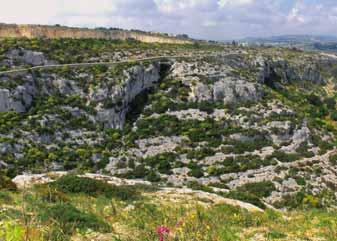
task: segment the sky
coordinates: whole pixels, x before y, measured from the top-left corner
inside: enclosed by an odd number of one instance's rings
[[[276,35],[291,34],[337,35],[336,31],[337,21],[337,0],[0,0],[0,22],[5,23],[32,24],[58,24],[70,26],[89,27],[113,27],[180,34],[185,33],[194,38],[214,40],[227,40],[241,38],[249,36],[256,37],[263,37]]]

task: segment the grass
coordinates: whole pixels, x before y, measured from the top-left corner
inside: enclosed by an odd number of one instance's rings
[[[92,194],[84,191],[78,192],[68,191],[63,192],[59,190],[50,192],[53,198],[46,198],[46,186],[39,186],[25,190],[4,192],[0,201],[0,239],[7,240],[54,240],[102,240],[141,241],[160,240],[156,230],[160,226],[164,226],[170,229],[170,238],[164,239],[171,241],[175,240],[180,241],[235,241],[256,240],[256,236],[266,240],[337,240],[337,221],[336,217],[337,211],[330,211],[322,209],[295,210],[283,213],[267,209],[262,213],[255,213],[235,207],[223,204],[214,204],[206,200],[193,197],[193,196],[178,198],[160,192],[156,193],[154,189],[140,189],[144,198],[125,201],[115,196],[107,196],[103,192]]]

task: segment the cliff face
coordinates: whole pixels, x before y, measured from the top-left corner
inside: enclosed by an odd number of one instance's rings
[[[48,38],[52,39],[57,38],[71,38],[78,39],[85,38],[108,39],[119,39],[123,40],[131,38],[142,42],[151,43],[157,42],[158,43],[164,43],[181,44],[192,43],[192,41],[163,36],[154,34],[131,31],[115,30],[108,30],[77,28],[64,27],[52,26],[28,25],[14,25],[0,24],[0,38],[20,38],[24,37],[29,38]]]
[[[97,109],[97,115],[93,116],[93,119],[103,124],[108,128],[122,128],[124,124],[126,115],[129,109],[129,104],[133,101],[135,97],[143,91],[150,88],[156,84],[160,79],[161,63],[155,62],[147,67],[141,65],[137,65],[125,71],[123,75],[125,79],[118,85],[111,87],[110,89],[105,87],[92,89],[86,99],[96,103],[100,103]],[[52,75],[45,75],[41,78],[35,78],[31,73],[22,73],[15,76],[22,78],[24,82],[13,89],[0,88],[0,113],[3,112],[13,111],[21,113],[28,111],[31,106],[33,98],[39,94],[42,96],[50,96],[60,94],[67,96],[84,96],[84,90],[80,88],[76,82],[72,80],[59,77],[54,78]],[[104,102],[118,100],[120,104],[109,107],[104,107]],[[6,76],[0,81],[9,80]],[[38,87],[40,85],[40,92]]]

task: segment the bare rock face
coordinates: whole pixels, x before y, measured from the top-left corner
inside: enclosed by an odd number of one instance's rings
[[[37,87],[32,75],[28,74],[23,76],[19,75],[16,77],[24,79],[24,84],[11,88],[0,88],[0,112],[14,111],[19,113],[26,112],[30,107],[32,103],[33,99],[37,92]],[[12,80],[5,78],[0,78],[0,82],[8,82]]]
[[[322,76],[318,66],[314,64],[312,64],[301,66],[301,64],[295,65],[290,63],[283,59],[272,60],[259,57],[254,64],[259,70],[258,78],[260,82],[265,84],[271,87],[278,88],[282,88],[282,84],[293,83],[297,81],[309,81],[315,84],[325,84],[326,82]]]
[[[312,82],[316,84],[325,84],[325,81],[321,74],[318,66],[313,64],[305,67],[303,75],[302,74],[302,79],[305,80]]]
[[[160,80],[160,64],[157,63],[146,68],[143,66],[136,66],[132,68],[127,72],[125,72],[126,76],[125,81],[121,85],[115,86],[111,93],[110,98],[115,101],[118,100],[118,104],[112,108],[108,109],[99,109],[97,116],[97,121],[105,123],[106,127],[115,128],[122,128],[124,124],[126,115],[128,108],[129,103],[139,94],[145,90],[151,87]]]
[[[16,100],[13,98],[12,97],[10,91],[6,89],[0,89],[0,112],[16,111],[17,112],[25,112],[25,110],[26,110],[24,106],[21,102]]]
[[[295,131],[292,137],[292,143],[291,145],[282,147],[281,150],[288,153],[294,152],[297,148],[299,148],[302,143],[309,142],[311,141],[311,134],[310,130],[307,126],[306,122],[304,122],[301,128]]]
[[[15,62],[17,62],[29,65],[35,66],[39,66],[44,65],[48,62],[43,53],[29,50],[25,50],[25,49],[20,48],[18,49],[14,49],[7,53],[7,57],[12,63],[12,65],[15,65]]]
[[[219,81],[214,84],[213,89],[213,97],[215,101],[220,101],[222,100],[225,104],[232,103],[247,101],[257,101],[262,98],[263,94],[262,88],[257,84],[252,83],[242,80],[228,80],[224,79]]]
[[[192,86],[191,85],[191,90],[189,98],[192,101],[202,102],[203,101],[209,101],[212,99],[212,95],[211,90],[208,86],[202,83],[199,82]]]
[[[215,101],[221,101],[226,104],[250,101],[254,102],[259,100],[264,96],[262,85],[236,75],[236,76],[232,74],[233,68],[230,66],[236,66],[236,64],[241,65],[236,61],[242,61],[235,59],[224,59],[227,65],[220,65],[215,67],[202,62],[203,63],[196,62],[194,63],[178,62],[172,66],[171,77],[181,80],[183,84],[189,87],[190,91],[189,96],[189,100],[194,102]]]
[[[143,66],[135,66],[125,71],[124,72],[123,82],[108,89],[96,89],[89,93],[87,98],[98,103],[102,103],[109,99],[115,104],[110,108],[104,107],[103,104],[97,106],[97,115],[93,118],[97,121],[102,123],[109,128],[122,128],[124,124],[126,114],[128,111],[129,104],[138,94],[151,87],[160,80],[160,72],[161,68],[158,62],[147,67]],[[45,74],[41,77],[34,78],[31,74],[23,74],[18,76],[22,79],[24,83],[12,89],[0,89],[0,112],[15,111],[20,113],[25,112],[31,107],[32,101],[36,94],[49,95],[60,94],[64,96],[71,96],[75,95],[84,97],[83,91],[74,80],[59,77],[53,74],[51,75]],[[38,65],[41,64],[38,59],[33,52],[25,52],[22,58],[26,55],[28,59]],[[11,55],[19,55],[15,49]],[[39,82],[40,89],[37,88]]]
[[[190,99],[196,101],[200,102],[205,101],[221,101],[226,104],[232,103],[236,103],[250,101],[257,101],[261,99],[264,95],[262,87],[260,84],[253,83],[243,80],[227,79],[223,79],[216,82],[212,85],[207,85],[200,83],[196,84],[191,88]]]

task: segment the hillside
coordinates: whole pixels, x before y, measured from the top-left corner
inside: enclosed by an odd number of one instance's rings
[[[165,36],[164,34],[159,34],[149,33],[141,31],[131,30],[131,31],[116,29],[106,29],[102,28],[96,29],[81,28],[58,26],[34,25],[26,25],[4,24],[0,24],[0,38],[39,38],[58,39],[62,38],[83,39],[103,39],[114,40],[118,39],[121,40],[134,39],[142,42],[151,43],[162,43],[181,44],[192,43],[192,41],[187,39],[180,39],[172,37]]]
[[[44,234],[47,240],[128,240],[159,240],[156,227],[162,225],[169,226],[178,237],[164,240],[306,240],[335,240],[337,171],[336,133],[337,129],[336,90],[337,59],[333,56],[284,48],[258,47],[238,47],[226,45],[147,43],[130,41],[95,39],[4,39],[0,41],[0,67],[2,71],[26,69],[15,73],[0,73],[0,167],[4,185],[0,189],[11,189],[0,193],[0,209],[4,215],[3,227],[17,229],[28,236],[26,226],[41,240]],[[89,66],[64,66],[70,63],[95,63]],[[58,212],[70,212],[71,218],[58,216]],[[154,60],[142,61],[136,59],[165,56]],[[72,175],[83,175],[89,179],[77,179]],[[115,64],[99,64],[105,62],[116,62],[134,60]],[[19,191],[11,191],[15,186],[10,179],[19,187]],[[31,223],[27,224],[26,213],[30,215]],[[38,230],[39,225],[45,227],[45,233]],[[186,225],[180,228],[180,219]],[[91,175],[87,173],[101,174],[106,176]],[[12,219],[18,220],[18,224],[13,224]],[[32,66],[47,66],[33,69]]]

